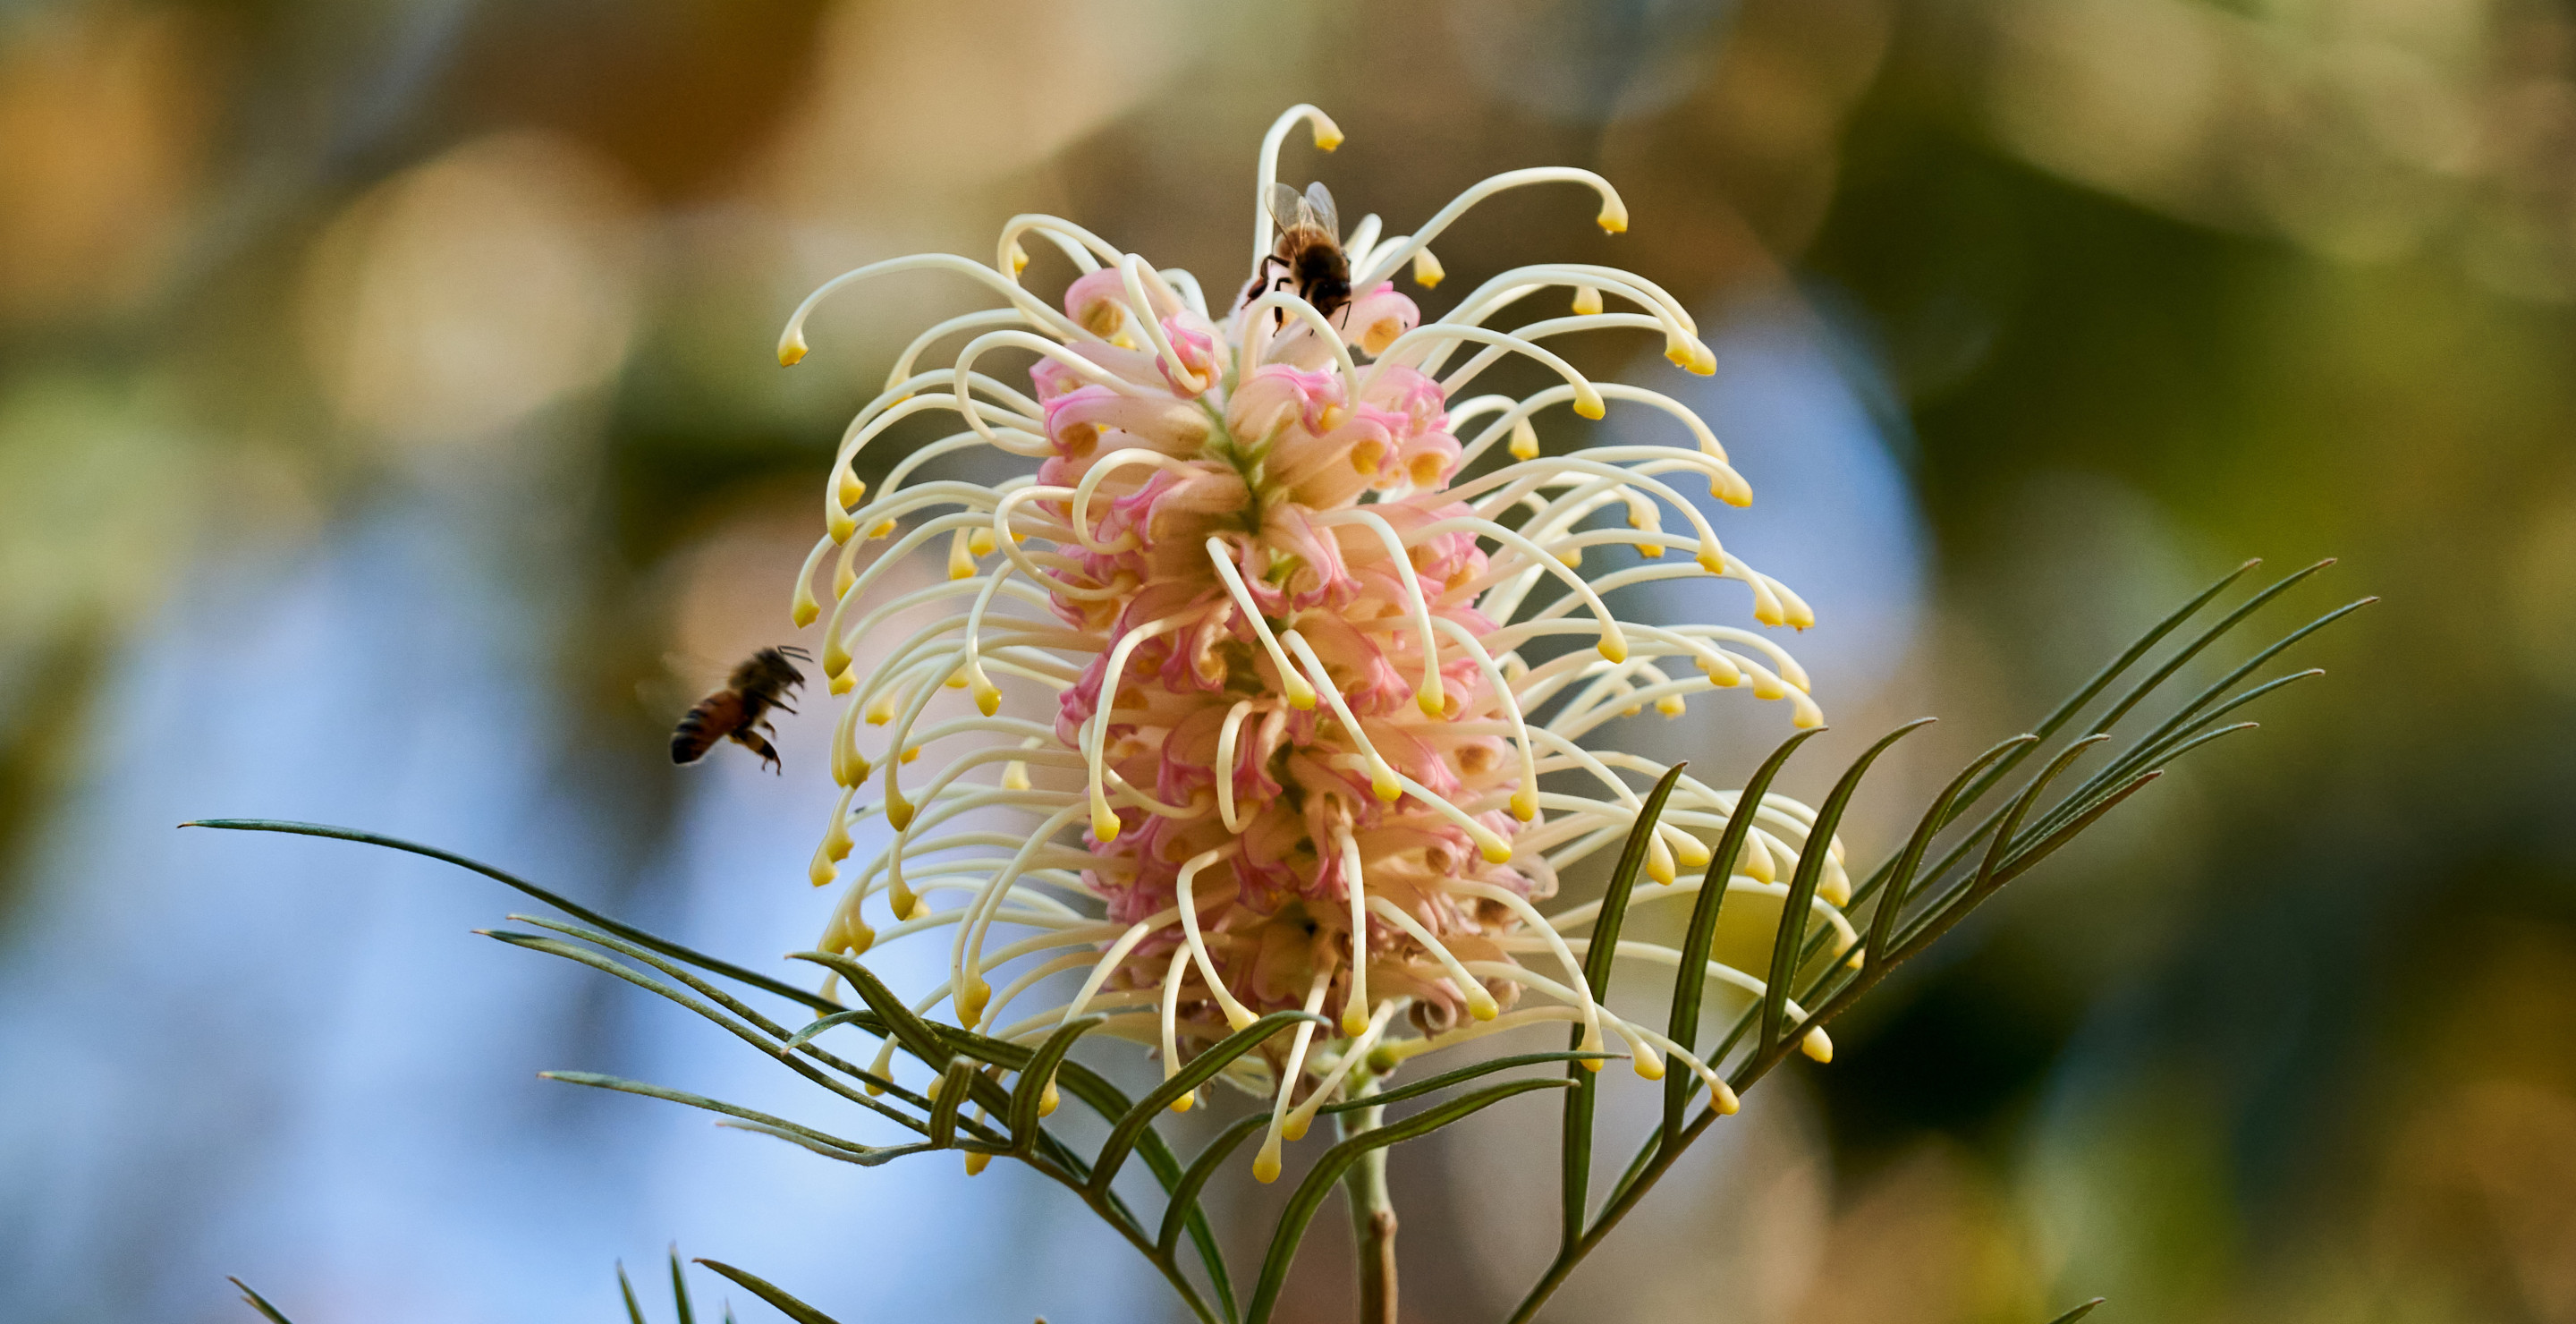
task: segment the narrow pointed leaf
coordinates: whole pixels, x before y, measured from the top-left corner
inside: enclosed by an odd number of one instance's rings
[[[1266,1324],[1275,1306],[1304,1230],[1351,1166],[1369,1151],[1423,1136],[1506,1098],[1537,1089],[1569,1087],[1568,1081],[1547,1078],[1500,1083],[1444,1103],[1411,1117],[1375,1128],[1336,1144],[1324,1153],[1300,1184],[1281,1215],[1245,1316],[1246,1324]]]
[[[1521,1066],[1589,1060],[1616,1060],[1620,1055],[1601,1053],[1567,1052],[1541,1052],[1491,1059],[1420,1080],[1399,1088],[1321,1106],[1316,1110],[1320,1114],[1333,1114],[1389,1105],[1443,1090],[1476,1078]]]
[[[624,1305],[631,1324],[646,1324],[646,1319],[627,1273],[620,1260],[616,1265],[616,1273]]]
[[[694,1324],[694,1310],[685,1280],[682,1263],[674,1244],[669,1247],[669,1266],[678,1324]]]
[[[1677,762],[1664,773],[1640,806],[1594,922],[1583,966],[1585,983],[1595,1004],[1606,1000],[1614,966],[1618,941],[1638,873],[1648,856],[1663,809],[1687,765]],[[1587,1216],[1589,1177],[1599,1060],[1586,1057],[1571,1061],[1566,1069],[1572,1087],[1562,1103],[1560,1151],[1561,1238],[1569,1248],[1580,1235]],[[1570,1032],[1569,1050],[1585,1049],[1593,1027],[1580,1024]]]
[[[237,1277],[227,1278],[240,1292],[244,1301],[273,1324],[292,1324],[285,1315],[276,1307]]]
[[[844,1152],[853,1161],[871,1165],[880,1150],[762,1112],[680,1090],[596,1073],[578,1072],[541,1072],[539,1078],[677,1103],[801,1136],[829,1149]]]
[[[2105,1302],[2105,1298],[2096,1297],[2076,1306],[2052,1320],[2048,1324],[2071,1324],[2084,1318]]]
[[[1327,1026],[1334,1024],[1328,1017],[1286,1010],[1269,1013],[1197,1055],[1113,1122],[1112,1132],[1102,1146],[1092,1172],[1091,1187],[1095,1193],[1106,1192],[1133,1148],[1173,1103],[1213,1077],[1225,1067],[1289,1026],[1308,1021]]]
[[[944,1148],[954,1144],[959,1111],[974,1092],[973,1086],[979,1071],[973,1061],[958,1056],[946,1062],[929,1119],[929,1140],[932,1145]]]
[[[652,979],[616,961],[560,940],[504,931],[484,931],[484,935],[507,944],[558,956],[612,975],[683,1006],[723,1028],[810,1081],[851,1102],[918,1131],[922,1121],[829,1077],[781,1048],[776,1041],[731,1018],[703,1000]]]
[[[1899,727],[1872,745],[1854,761],[1832,789],[1805,836],[1775,938],[1771,964],[1762,1002],[1759,1052],[1767,1053],[1779,1040],[1785,1009],[1802,958],[1809,913],[1839,822],[1871,765],[1898,741],[1934,720],[1924,717]]]
[[[1058,1067],[1081,1035],[1103,1023],[1107,1017],[1094,1014],[1062,1025],[1043,1042],[1019,1077],[1011,1096],[1008,1129],[1015,1150],[1024,1151],[1034,1146],[1036,1131],[1040,1123],[1039,1111],[1045,1092]]]
[[[696,1262],[722,1275],[755,1294],[798,1324],[840,1324],[836,1320],[759,1277],[721,1262],[701,1257]]]
[[[565,913],[710,972],[820,1010],[837,1010],[836,1004],[814,993],[691,949],[588,908],[488,864],[431,846],[361,830],[307,822],[259,819],[214,819],[194,821],[180,825],[224,830],[261,831],[349,841],[420,855],[485,875]]]
[[[791,959],[808,961],[826,966],[848,980],[872,1010],[884,1021],[906,1051],[934,1070],[941,1069],[952,1055],[943,1043],[937,1030],[915,1013],[864,964],[838,953],[800,952],[791,954]]]
[[[2044,742],[2169,634],[2262,562],[2252,558],[2226,574],[2152,627],[2032,729],[2038,739]],[[1959,800],[1956,812],[1964,812],[2013,769],[2029,751],[2019,751],[1978,780]]]
[[[1212,1140],[1195,1158],[1171,1191],[1156,1243],[1165,1255],[1170,1253],[1190,1215],[1196,1210],[1198,1197],[1207,1182],[1241,1143],[1251,1135],[1266,1128],[1268,1118],[1267,1113],[1255,1112],[1238,1119]]]
[[[1967,765],[1936,799],[1922,817],[1881,888],[1864,950],[1864,963],[1884,960],[1888,943],[1930,842],[1951,816],[1951,808],[1972,781],[1996,761],[2041,739],[2037,734],[2023,734],[1998,743]]]
[[[1683,944],[1674,986],[1667,1036],[1686,1050],[1696,1051],[1698,1024],[1705,988],[1704,976],[1716,928],[1735,863],[1774,779],[1800,746],[1826,729],[1820,727],[1794,733],[1774,749],[1739,793],[1737,803],[1722,833],[1696,899]],[[1667,1137],[1678,1135],[1682,1114],[1698,1079],[1692,1071],[1671,1071],[1665,1080],[1663,1130]]]
[[[2151,694],[2184,665],[2261,608],[2301,582],[2335,564],[2334,559],[2328,558],[2288,575],[2254,595],[2169,658],[2097,720],[2091,730],[2095,733],[2108,731],[2129,711]]]

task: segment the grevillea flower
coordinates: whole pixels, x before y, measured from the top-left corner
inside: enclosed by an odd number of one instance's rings
[[[823,496],[826,527],[794,591],[799,625],[823,615],[815,580],[834,561],[823,669],[847,701],[830,748],[841,796],[812,865],[816,884],[842,883],[821,947],[855,954],[893,937],[945,931],[951,977],[918,1004],[990,1035],[1031,1040],[1082,1014],[1158,1049],[1166,1068],[1267,1011],[1295,1007],[1334,1018],[1337,1034],[1303,1022],[1250,1059],[1274,1101],[1259,1177],[1357,1068],[1531,1022],[1566,1022],[1652,1079],[1678,1056],[1729,1110],[1734,1097],[1707,1065],[1592,999],[1579,969],[1596,904],[1547,913],[1565,869],[1625,840],[1658,763],[1584,743],[1605,721],[1721,688],[1787,702],[1801,727],[1822,721],[1795,660],[1753,629],[1621,620],[1607,596],[1650,580],[1707,575],[1742,581],[1760,625],[1812,624],[1795,593],[1729,554],[1686,487],[1740,507],[1752,494],[1704,423],[1666,395],[1586,379],[1545,344],[1577,330],[1660,333],[1673,364],[1704,375],[1715,361],[1675,298],[1610,266],[1555,262],[1505,271],[1430,323],[1389,278],[1440,279],[1429,244],[1483,199],[1510,188],[1567,182],[1597,193],[1604,231],[1627,227],[1619,196],[1591,171],[1515,170],[1471,188],[1409,235],[1383,236],[1373,215],[1343,237],[1354,297],[1328,314],[1291,289],[1255,284],[1235,308],[1211,309],[1198,282],[1050,216],[1014,217],[990,267],[945,254],[878,262],[829,281],[798,309],[780,343],[783,364],[803,358],[805,316],[831,290],[884,273],[944,269],[980,283],[1005,305],[943,321],[916,339],[845,434]],[[1737,796],[1685,778],[1652,837],[1638,900],[1688,895]],[[1729,887],[1773,902],[1728,907],[1729,925],[1766,940],[1813,811],[1770,796]],[[1612,403],[1669,414],[1680,445],[1601,446],[1543,456],[1532,420],[1558,404],[1595,419]],[[964,429],[909,453],[872,494],[853,468],[862,450],[908,416],[954,414]],[[1034,461],[1035,472],[994,483],[908,480],[932,457],[981,446]],[[1021,287],[1028,239],[1046,240],[1080,270],[1057,308]],[[1508,355],[1534,359],[1563,381],[1523,398],[1462,392]],[[1262,142],[1255,199],[1269,196],[1281,143],[1301,120],[1328,151],[1340,135],[1320,110],[1298,106]],[[873,591],[909,556],[945,546],[948,580],[898,595]],[[1553,289],[1573,313],[1495,330],[1495,315]],[[1837,842],[1815,904],[1849,947]],[[852,826],[880,811],[892,843],[854,866]],[[978,370],[1002,349],[1038,355],[1025,384]],[[1046,710],[1005,711],[1005,676],[1053,697]],[[969,335],[948,366],[916,370],[933,343]],[[1757,977],[1712,961],[1709,978],[1758,994]],[[1038,1009],[1020,1000],[1080,976],[1070,999]],[[1254,268],[1272,248],[1272,221],[1255,204]],[[1620,955],[1676,963],[1673,949],[1622,941]],[[882,661],[862,676],[852,656],[861,638]],[[964,688],[976,711],[935,699]]]

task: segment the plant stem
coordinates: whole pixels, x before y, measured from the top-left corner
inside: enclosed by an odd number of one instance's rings
[[[1398,1287],[1395,1241],[1398,1225],[1386,1179],[1387,1148],[1377,1148],[1362,1156],[1344,1179],[1357,1255],[1361,1304],[1359,1324],[1398,1324]],[[1335,1115],[1340,1135],[1345,1139],[1381,1125],[1383,1108],[1371,1107]],[[1356,1092],[1363,1097],[1377,1092],[1377,1080],[1371,1076]]]

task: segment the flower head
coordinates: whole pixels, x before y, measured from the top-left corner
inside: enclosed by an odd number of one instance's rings
[[[1276,1100],[1259,1174],[1360,1066],[1533,1021],[1566,1021],[1654,1078],[1672,1053],[1732,1099],[1708,1067],[1593,1001],[1579,968],[1593,906],[1545,914],[1563,869],[1626,838],[1657,763],[1583,744],[1604,721],[1719,688],[1787,702],[1801,727],[1821,721],[1796,662],[1758,631],[1621,620],[1607,595],[1650,580],[1715,574],[1743,582],[1761,625],[1812,623],[1797,595],[1729,554],[1685,486],[1742,506],[1752,494],[1704,423],[1669,396],[1586,379],[1545,343],[1580,330],[1658,333],[1675,365],[1706,374],[1715,361],[1680,304],[1651,282],[1607,266],[1553,262],[1503,272],[1433,322],[1391,280],[1406,267],[1426,287],[1441,275],[1428,245],[1482,199],[1512,187],[1570,182],[1596,194],[1604,231],[1625,230],[1626,208],[1597,174],[1560,168],[1513,171],[1473,187],[1411,234],[1382,237],[1374,215],[1343,236],[1352,296],[1327,315],[1288,280],[1260,280],[1273,223],[1257,205],[1253,283],[1233,308],[1211,309],[1199,282],[1049,216],[1015,217],[991,267],[937,254],[873,264],[817,289],[781,338],[782,363],[804,357],[804,316],[830,290],[879,273],[939,268],[976,280],[1005,303],[925,331],[846,432],[824,493],[825,529],[795,589],[799,625],[823,615],[815,580],[834,561],[823,669],[847,702],[833,737],[831,769],[844,790],[812,865],[814,882],[842,886],[821,946],[854,954],[895,935],[946,930],[952,977],[920,1003],[991,1035],[1032,1038],[1087,1012],[1160,1050],[1170,1072],[1193,1050],[1278,1009],[1331,1017],[1324,1043],[1306,1022],[1264,1049]],[[1651,839],[1641,895],[1684,895],[1736,796],[1685,778]],[[1559,404],[1596,419],[1614,402],[1670,414],[1685,444],[1540,453],[1532,419]],[[1769,797],[1730,887],[1777,898],[1813,812]],[[858,454],[904,417],[954,414],[963,429],[909,454],[873,494],[855,475]],[[993,484],[907,480],[932,456],[977,446],[1026,458],[1034,472]],[[1518,354],[1562,379],[1526,398],[1463,393],[1486,369]],[[1057,307],[1021,287],[1032,237],[1057,248],[1080,270]],[[1298,106],[1263,141],[1255,198],[1269,194],[1282,141],[1301,120],[1328,151],[1340,136],[1322,112]],[[890,569],[920,551],[945,552],[949,579],[902,595],[876,591]],[[1496,314],[1552,290],[1573,313],[1496,330]],[[853,823],[881,810],[894,836],[874,857],[853,865]],[[1043,979],[1081,974],[1075,995],[1043,1010],[1016,1005]],[[1829,862],[1818,907],[1849,944],[1840,871]],[[978,370],[1003,349],[1038,355],[1024,382]],[[1006,711],[1003,677],[1053,696],[1044,710]],[[915,370],[934,342],[969,335],[948,367]],[[968,690],[975,712],[931,711],[946,688]],[[1710,977],[1758,991],[1755,977],[1713,962]],[[1621,956],[1674,960],[1670,949],[1622,942]],[[865,675],[852,661],[859,639],[883,658]],[[888,622],[931,619],[888,644]]]

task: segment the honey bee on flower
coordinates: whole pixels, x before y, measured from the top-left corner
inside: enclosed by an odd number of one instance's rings
[[[1249,281],[1232,307],[1211,308],[1201,283],[1054,217],[1021,215],[1004,227],[992,266],[939,254],[874,263],[827,282],[790,319],[780,361],[803,358],[806,314],[833,290],[883,273],[943,269],[980,284],[1000,305],[928,327],[845,432],[824,490],[824,530],[795,587],[796,623],[828,619],[819,662],[843,708],[829,757],[842,793],[815,855],[813,881],[841,886],[820,947],[856,955],[897,936],[938,933],[950,944],[949,976],[917,1008],[997,1037],[1030,1040],[1087,1013],[1159,1051],[1168,1074],[1199,1048],[1280,1008],[1319,1013],[1265,1047],[1272,1120],[1254,1168],[1262,1179],[1359,1068],[1520,1025],[1560,1021],[1653,1079],[1676,1057],[1729,1109],[1734,1096],[1706,1063],[1590,998],[1581,970],[1593,905],[1548,913],[1561,872],[1625,839],[1659,763],[1585,744],[1608,719],[1720,688],[1786,702],[1800,727],[1822,721],[1797,662],[1757,629],[1623,621],[1607,598],[1659,579],[1719,575],[1745,584],[1756,624],[1804,628],[1813,616],[1794,592],[1729,553],[1687,488],[1740,507],[1752,494],[1704,423],[1670,396],[1587,379],[1547,345],[1578,330],[1658,333],[1673,364],[1705,375],[1715,360],[1677,300],[1649,281],[1605,265],[1543,262],[1502,272],[1429,323],[1392,278],[1441,279],[1430,244],[1482,200],[1514,187],[1571,183],[1597,195],[1602,229],[1624,231],[1627,212],[1607,180],[1569,167],[1510,171],[1471,188],[1409,234],[1385,235],[1372,215],[1343,233],[1320,186],[1280,217],[1279,149],[1301,121],[1327,151],[1341,136],[1321,111],[1300,105],[1271,127],[1258,157]],[[1686,895],[1737,795],[1684,777],[1650,841],[1639,897]],[[1560,405],[1598,419],[1612,403],[1669,415],[1675,442],[1540,454],[1533,419]],[[1764,799],[1731,888],[1781,897],[1814,812],[1778,795]],[[960,430],[908,454],[873,493],[855,475],[860,452],[904,418],[952,414]],[[1032,471],[997,483],[911,479],[930,458],[985,447],[1032,461]],[[1468,393],[1487,368],[1516,354],[1562,379],[1527,397]],[[1054,248],[1078,271],[1058,307],[1022,288],[1031,240]],[[1816,912],[1850,946],[1839,844],[1831,842]],[[917,553],[946,554],[949,578],[905,593],[883,591],[891,570]],[[1279,230],[1290,225],[1301,255],[1328,241],[1348,281],[1308,282]],[[1568,298],[1572,312],[1498,331],[1487,322],[1531,297]],[[882,813],[891,843],[854,862],[854,824]],[[1643,554],[1627,567],[1587,576],[1587,549],[1617,544]],[[1001,677],[1042,687],[1049,707],[1006,710]],[[931,702],[950,686],[970,692],[975,715],[932,715]],[[1038,356],[1024,380],[984,369],[1002,350]],[[1059,974],[1080,987],[1056,1006],[1023,1002]],[[1713,961],[1708,978],[1758,994],[1759,977]],[[1672,949],[1622,940],[1619,955],[1674,962]],[[967,337],[946,366],[920,367],[933,345]]]

